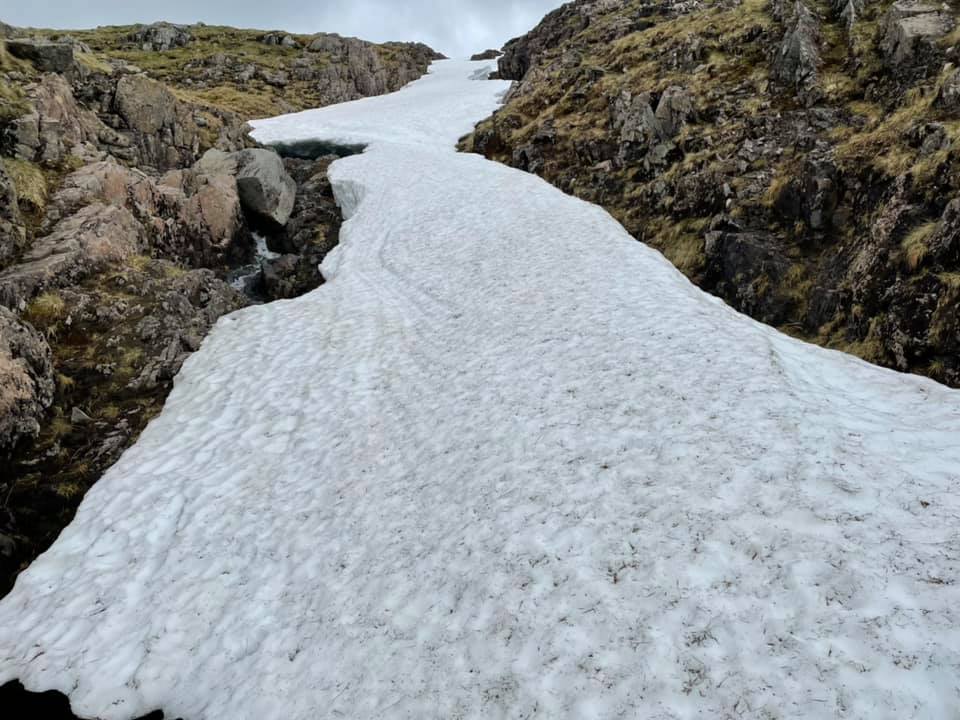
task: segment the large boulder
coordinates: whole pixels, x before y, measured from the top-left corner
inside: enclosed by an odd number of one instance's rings
[[[117,83],[111,107],[118,119],[118,132],[127,135],[133,150],[127,160],[133,160],[161,171],[191,166],[200,155],[201,133],[192,113],[180,102],[167,86],[141,74],[123,76]]]
[[[173,24],[165,22],[160,22],[140,27],[128,36],[129,40],[138,45],[143,51],[168,51],[174,48],[186,46],[194,39],[187,26]]]
[[[884,32],[880,47],[886,58],[888,65],[894,69],[922,61],[925,52],[933,50],[934,41],[944,36],[953,29],[955,23],[953,15],[949,7],[919,0],[900,0],[892,5],[884,20]]]
[[[284,167],[282,159],[275,152],[264,149],[247,149],[234,154],[237,165],[236,179],[239,190],[239,196],[244,208],[258,220],[277,227],[282,227],[287,223],[294,206],[297,188],[295,181],[289,176]]]
[[[49,72],[70,75],[77,71],[77,66],[73,43],[61,43],[39,40],[14,38],[6,40],[6,46],[11,55],[30,61],[40,72]]]
[[[52,402],[55,389],[51,351],[45,339],[30,325],[22,322],[8,309],[0,306],[0,454],[6,453],[22,439],[36,437],[40,429],[40,421]]]

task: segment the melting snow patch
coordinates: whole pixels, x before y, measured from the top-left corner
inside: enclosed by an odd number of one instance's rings
[[[84,500],[75,520],[0,605],[0,682],[19,677],[29,689],[62,689],[79,714],[126,719],[158,707],[191,720],[254,718],[625,717],[946,718],[960,715],[960,531],[960,393],[784,337],[697,290],[657,253],[636,242],[604,211],[560,193],[536,177],[453,151],[456,140],[493,109],[507,83],[469,81],[480,65],[447,61],[397,94],[256,123],[261,142],[320,138],[370,147],[331,166],[331,179],[349,219],[323,270],[330,283],[298,300],[251,308],[225,318],[185,366],[163,412]]]

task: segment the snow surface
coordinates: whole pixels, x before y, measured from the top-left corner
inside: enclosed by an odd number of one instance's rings
[[[79,714],[123,719],[157,708],[188,720],[355,718],[955,718],[960,716],[960,393],[784,337],[697,290],[657,253],[636,242],[603,210],[566,196],[535,177],[453,150],[456,138],[493,109],[506,84],[469,80],[479,65],[449,61],[398,94],[256,123],[261,141],[315,138],[371,144],[367,152],[335,162],[331,176],[347,217],[340,246],[323,265],[331,283],[302,299],[247,309],[224,319],[184,368],[163,412],[85,499],[75,520],[0,605],[0,682],[19,677],[31,689],[65,691]]]

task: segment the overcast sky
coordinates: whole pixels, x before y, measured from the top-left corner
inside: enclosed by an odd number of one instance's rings
[[[550,10],[562,5],[564,0],[161,0],[3,0],[0,4],[0,20],[14,25],[66,29],[90,28],[98,25],[125,24],[163,20],[181,23],[201,22],[262,29],[282,29],[297,33],[334,32],[376,41],[419,40],[448,55],[458,57],[490,48],[500,48],[506,40],[528,31]]]

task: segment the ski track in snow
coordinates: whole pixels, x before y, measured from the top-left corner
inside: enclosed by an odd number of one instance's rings
[[[483,64],[446,61],[400,93],[256,123],[261,141],[321,139],[370,145],[366,153],[337,161],[329,171],[346,218],[341,245],[323,265],[331,283],[301,299],[251,308],[225,318],[186,364],[162,413],[86,497],[75,520],[0,605],[0,683],[19,677],[30,689],[66,691],[77,713],[115,720],[157,709],[188,720],[355,718],[955,718],[960,716],[960,393],[784,337],[696,289],[659,254],[635,241],[603,210],[567,196],[531,175],[453,151],[456,140],[495,107],[507,83],[468,80]]]

